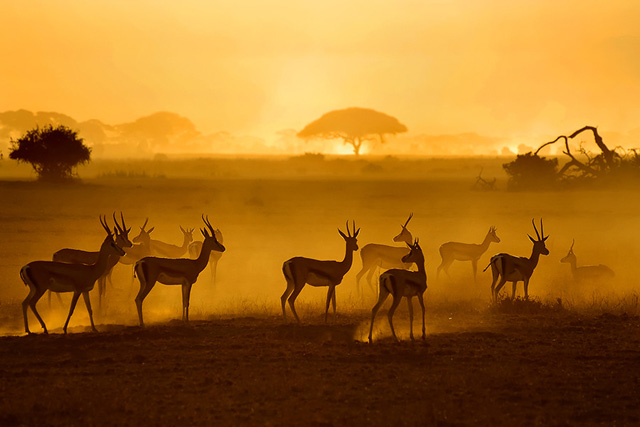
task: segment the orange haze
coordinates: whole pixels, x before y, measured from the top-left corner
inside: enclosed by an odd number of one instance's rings
[[[0,110],[60,111],[81,121],[96,118],[108,123],[124,123],[157,111],[173,111],[191,119],[202,133],[225,131],[277,141],[276,131],[300,128],[329,110],[354,106],[373,108],[397,117],[413,135],[458,134],[468,132],[535,145],[549,137],[567,133],[589,123],[603,130],[628,133],[638,128],[640,89],[640,3],[626,0],[594,1],[431,0],[427,1],[340,0],[312,1],[282,0],[235,2],[188,0],[180,2],[134,1],[8,1],[0,2],[0,50],[4,62],[0,70]]]

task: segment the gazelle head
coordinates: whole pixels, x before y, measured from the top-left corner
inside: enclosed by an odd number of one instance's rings
[[[541,226],[540,233],[538,231],[535,224],[534,220],[532,218],[532,223],[537,236],[537,240],[533,239],[530,235],[528,235],[529,239],[533,242],[534,246],[534,252],[544,255],[548,255],[550,253],[546,247],[545,242],[549,236],[544,237],[542,218],[540,222]]]
[[[347,250],[354,251],[358,251],[357,238],[360,230],[359,227],[356,231],[355,224],[355,219],[353,222],[353,234],[350,232],[348,224],[348,219],[346,223],[347,236],[338,228],[339,233],[345,241],[347,245]]]
[[[561,263],[575,263],[577,262],[577,258],[573,251],[573,248],[575,243],[575,239],[573,239],[572,244],[567,255],[560,260]]]
[[[491,226],[487,234],[489,238],[489,241],[492,242],[498,243],[501,241],[499,237],[497,236],[496,231],[497,231],[496,227],[492,226]]]
[[[127,229],[125,223],[122,211],[121,214],[122,227],[118,223],[114,211],[113,216],[115,225],[114,229],[115,235],[115,241],[117,245],[121,248],[129,248],[133,246],[132,242],[129,239],[128,235],[132,228]]]
[[[416,265],[424,264],[424,256],[421,248],[419,245],[419,239],[415,239],[415,243],[406,245],[410,248],[410,252],[406,255],[402,257],[402,263],[416,263]]]
[[[404,242],[408,244],[406,245],[411,245],[413,242],[413,238],[411,233],[407,228],[407,226],[413,215],[413,213],[411,213],[408,218],[404,225],[401,225],[402,229],[400,233],[396,236],[393,239],[394,242]]]
[[[114,236],[108,224],[107,225],[106,214],[104,217],[100,216],[100,222],[107,234],[107,235],[101,246],[101,252],[106,245],[108,250],[110,254],[116,255],[121,257],[125,255],[124,251],[121,247],[117,245],[114,239]]]
[[[191,243],[193,240],[193,233],[194,229],[186,229],[186,230],[182,227],[180,225],[180,229],[184,236],[187,242],[187,244]]]
[[[150,234],[154,229],[155,227],[150,228],[149,230],[145,230],[145,228],[148,222],[148,218],[146,218],[145,222],[141,228],[140,226],[140,232],[133,240],[134,243],[142,243],[149,244],[150,242]]]
[[[201,232],[205,239],[203,243],[203,251],[207,246],[211,251],[224,252],[226,248],[216,239],[215,230],[211,225],[207,215],[206,219],[203,213],[202,219],[206,226],[205,230],[201,228]]]

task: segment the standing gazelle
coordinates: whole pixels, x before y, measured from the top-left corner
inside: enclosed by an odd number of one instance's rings
[[[362,291],[360,283],[361,277],[367,274],[366,280],[370,287],[374,290],[373,275],[378,267],[385,269],[396,268],[409,268],[411,264],[406,264],[401,261],[402,257],[408,254],[407,248],[403,246],[394,246],[370,243],[361,248],[360,255],[362,262],[362,269],[357,273],[356,278],[358,291],[362,296]],[[412,212],[403,226],[401,223],[401,232],[393,238],[393,242],[404,243],[410,246],[413,242],[413,238],[411,233],[407,228],[409,222],[412,218],[413,214]]]
[[[355,229],[355,221],[353,221],[353,235],[350,233],[347,220],[347,235],[338,229],[339,233],[345,241],[346,245],[344,259],[340,261],[324,261],[301,257],[294,257],[284,262],[282,268],[288,286],[281,297],[281,301],[283,317],[286,321],[285,303],[287,298],[292,312],[299,324],[300,320],[296,312],[294,303],[299,294],[306,284],[316,287],[328,286],[325,315],[325,322],[327,321],[329,305],[332,300],[334,317],[336,313],[336,304],[335,287],[341,283],[344,276],[349,270],[352,264],[353,252],[358,250],[357,239],[360,229]]]
[[[590,281],[596,282],[613,278],[616,274],[607,266],[602,264],[577,267],[577,258],[573,251],[575,241],[574,239],[567,255],[561,259],[561,263],[570,263],[573,278],[576,283],[582,283]]]
[[[540,222],[541,228],[539,233],[532,218],[532,223],[537,236],[537,241],[528,235],[529,239],[533,242],[533,249],[530,257],[517,257],[504,253],[497,254],[492,257],[489,265],[482,271],[485,271],[491,265],[493,279],[492,280],[491,290],[493,301],[497,302],[498,295],[501,289],[507,281],[512,282],[512,299],[515,298],[516,286],[518,281],[524,281],[524,293],[525,299],[528,299],[528,285],[534,270],[538,263],[540,255],[548,255],[549,251],[546,247],[545,242],[549,236],[544,236],[542,218]]]
[[[393,269],[385,271],[379,278],[379,298],[372,311],[370,330],[368,339],[370,344],[372,341],[372,336],[374,320],[379,309],[385,301],[390,293],[393,297],[393,301],[388,313],[388,318],[393,338],[398,341],[392,322],[393,315],[396,309],[403,297],[407,298],[410,320],[410,339],[414,339],[412,326],[413,320],[413,312],[412,297],[417,296],[422,312],[422,340],[426,339],[425,314],[425,309],[423,295],[427,288],[427,280],[424,255],[417,239],[413,245],[407,244],[411,251],[401,259],[403,263],[415,263],[419,271],[412,271],[400,269]]]
[[[207,229],[200,229],[205,241],[198,259],[145,257],[136,263],[134,269],[140,283],[140,290],[135,300],[139,317],[140,326],[144,326],[142,310],[142,302],[157,282],[167,285],[182,285],[183,319],[188,322],[190,293],[192,286],[196,281],[200,272],[206,267],[211,250],[223,252],[225,248],[216,239],[214,230],[207,218],[202,217]]]
[[[487,233],[482,243],[478,244],[470,244],[455,242],[450,242],[442,244],[439,249],[440,254],[442,261],[437,270],[437,279],[442,269],[449,276],[448,269],[454,260],[465,261],[471,261],[474,279],[477,282],[477,264],[479,259],[488,249],[491,242],[499,243],[500,239],[496,233],[496,228],[492,226]]]
[[[36,303],[48,289],[54,292],[73,292],[70,310],[63,329],[66,335],[69,321],[80,295],[82,295],[89,314],[92,330],[96,331],[92,315],[89,293],[93,288],[97,279],[105,273],[109,257],[118,257],[124,255],[124,251],[115,243],[113,235],[106,222],[101,216],[100,221],[107,234],[101,246],[96,262],[90,265],[65,263],[50,261],[35,261],[24,266],[20,271],[20,276],[24,283],[30,288],[30,292],[22,303],[25,329],[25,333],[30,333],[28,325],[27,308],[30,307],[44,330],[44,334],[48,333],[46,326],[36,309]]]

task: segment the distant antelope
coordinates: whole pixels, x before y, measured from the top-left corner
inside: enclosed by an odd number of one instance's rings
[[[591,281],[599,281],[613,278],[616,274],[610,268],[602,264],[577,267],[577,258],[573,251],[575,241],[574,239],[567,255],[561,259],[560,263],[569,263],[574,281],[579,283]]]
[[[323,261],[301,257],[294,257],[284,262],[282,268],[287,284],[287,288],[281,297],[281,301],[283,318],[286,320],[285,304],[287,297],[292,313],[299,324],[300,320],[295,309],[295,301],[299,294],[306,284],[316,287],[328,286],[325,315],[325,322],[327,321],[329,305],[332,300],[334,317],[336,313],[336,306],[335,287],[341,283],[345,274],[349,271],[352,264],[353,252],[358,250],[357,239],[360,229],[355,229],[355,220],[353,224],[353,234],[349,231],[348,220],[347,222],[347,235],[338,229],[339,233],[345,241],[345,255],[343,261]]]
[[[152,255],[156,256],[172,258],[177,258],[181,257],[187,253],[191,242],[193,241],[193,233],[194,229],[188,229],[186,230],[180,226],[180,230],[183,234],[183,242],[181,246],[171,244],[158,240],[150,239],[150,247]]]
[[[496,228],[492,226],[487,233],[482,243],[478,244],[470,244],[454,242],[445,243],[440,246],[439,250],[442,261],[437,270],[437,278],[439,278],[440,271],[443,270],[449,276],[448,269],[454,260],[463,261],[471,261],[474,279],[477,282],[477,264],[479,259],[488,249],[491,242],[499,243],[500,239],[496,233]]]
[[[167,285],[181,285],[183,309],[182,318],[185,322],[189,320],[189,305],[191,289],[201,271],[206,267],[211,250],[223,252],[225,247],[216,240],[214,230],[208,219],[203,214],[202,219],[208,229],[200,229],[205,241],[198,259],[145,257],[138,261],[135,265],[135,271],[140,283],[140,290],[135,300],[139,317],[140,326],[144,326],[142,310],[142,304],[145,298],[157,282]]]
[[[410,339],[414,339],[412,327],[413,319],[413,312],[412,297],[417,297],[422,310],[422,340],[426,339],[425,316],[425,308],[423,299],[423,295],[427,288],[427,280],[424,256],[417,239],[413,245],[406,244],[410,247],[410,252],[402,258],[402,263],[415,263],[419,271],[411,271],[400,269],[394,269],[386,271],[379,277],[379,298],[372,310],[370,329],[368,340],[372,343],[372,335],[374,320],[379,309],[385,301],[390,293],[393,297],[393,302],[388,312],[388,318],[393,338],[398,341],[392,322],[393,315],[396,309],[403,297],[407,298],[410,320]]]
[[[110,256],[124,256],[124,251],[115,243],[113,235],[107,224],[106,219],[100,217],[100,221],[107,234],[100,248],[98,259],[92,265],[66,263],[50,261],[35,261],[24,266],[20,271],[20,277],[30,290],[28,295],[22,303],[25,331],[29,334],[27,310],[29,306],[47,335],[48,332],[46,326],[36,309],[36,303],[47,290],[58,292],[73,292],[69,313],[63,328],[66,335],[69,321],[80,295],[82,295],[89,314],[92,330],[96,331],[92,315],[89,293],[93,288],[97,279],[105,273]]]
[[[150,228],[149,230],[145,230],[148,221],[147,217],[142,227],[140,227],[140,232],[133,240],[134,245],[125,250],[126,254],[125,256],[120,258],[119,262],[126,265],[132,265],[131,284],[133,284],[134,278],[135,263],[143,258],[151,255],[151,241],[150,234],[154,229],[155,227]]]
[[[372,279],[375,272],[378,267],[383,269],[396,268],[410,268],[411,264],[403,263],[401,259],[410,252],[403,246],[394,246],[370,243],[364,246],[360,252],[360,256],[362,261],[362,269],[358,272],[356,276],[358,291],[362,295],[362,290],[360,284],[360,280],[365,273],[368,273],[366,279],[370,287],[374,290],[374,286]],[[401,232],[393,238],[393,242],[405,243],[410,246],[413,242],[413,238],[411,232],[406,228],[413,215],[412,212],[403,226],[401,224]]]
[[[99,256],[99,252],[94,252],[72,249],[61,249],[53,254],[53,261],[58,262],[85,264],[94,264],[97,260]],[[102,299],[106,293],[106,283],[109,279],[109,284],[113,286],[111,279],[111,272],[120,259],[120,256],[109,256],[105,273],[98,278],[98,284],[99,306],[102,306]],[[125,221],[122,212],[121,215],[122,226],[119,225],[114,212],[113,217],[115,225],[114,231],[115,235],[115,242],[119,247],[123,249],[132,247],[132,243],[129,239],[128,235],[131,229],[126,227]],[[51,299],[51,292],[49,289],[49,306]]]
[[[532,223],[537,236],[537,241],[528,235],[529,239],[533,242],[533,249],[530,258],[521,257],[517,257],[504,253],[497,254],[492,257],[489,264],[483,271],[491,266],[493,276],[491,290],[493,301],[497,303],[497,298],[501,289],[507,281],[512,282],[512,298],[515,298],[516,285],[518,281],[524,281],[524,291],[525,299],[528,299],[528,285],[534,270],[538,263],[540,255],[548,255],[549,251],[546,247],[545,242],[549,236],[544,237],[542,218],[540,222],[541,226],[540,233],[538,231],[532,218]],[[500,277],[499,284],[495,285]]]
[[[211,274],[211,284],[215,287],[217,269],[217,265],[223,253],[219,251],[212,250],[210,254],[209,263]],[[198,257],[200,253],[202,248],[203,242],[198,240],[199,241],[194,241],[190,244],[188,249],[190,258],[194,259]],[[223,244],[223,235],[219,229],[215,229],[214,231],[216,239],[219,243]]]

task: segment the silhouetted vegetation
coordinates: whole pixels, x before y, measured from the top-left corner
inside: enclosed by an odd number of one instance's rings
[[[518,155],[515,161],[502,165],[509,176],[509,188],[514,189],[544,189],[559,183],[565,184],[582,185],[618,183],[628,179],[635,179],[640,178],[640,158],[637,149],[625,149],[621,147],[610,149],[605,143],[595,127],[585,126],[568,136],[560,135],[554,140],[541,145],[535,152],[529,152],[523,155]],[[557,171],[558,159],[547,159],[538,155],[542,149],[561,140],[564,144],[562,152],[569,160]],[[585,131],[592,131],[594,138],[594,142],[600,152],[594,152],[586,149],[582,143],[576,148],[572,149],[569,141]]]
[[[514,190],[537,189],[550,188],[557,183],[558,175],[556,170],[558,163],[558,159],[549,159],[530,152],[529,153],[518,155],[514,161],[504,164],[503,166],[509,178],[508,183],[508,188]]]
[[[28,131],[19,139],[10,141],[11,145],[10,158],[22,162],[30,163],[40,180],[55,181],[67,180],[73,177],[73,170],[76,166],[89,162],[91,149],[84,144],[83,139],[79,137],[76,131],[62,125],[55,127],[49,125],[42,128],[37,127]]]
[[[344,143],[353,146],[355,156],[359,155],[362,144],[366,141],[375,140],[377,135],[381,143],[384,143],[384,135],[406,132],[407,128],[394,117],[370,109],[353,107],[329,112],[306,126],[297,136],[304,138],[316,137],[330,139],[342,139]]]

